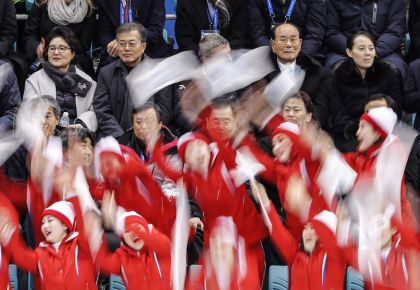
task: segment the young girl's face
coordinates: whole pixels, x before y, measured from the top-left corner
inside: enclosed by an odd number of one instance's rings
[[[137,251],[141,250],[144,245],[144,241],[139,237],[134,232],[129,230],[130,231],[126,231],[123,235],[124,242],[131,248]],[[142,225],[138,224],[136,226],[138,231],[142,231],[144,232],[146,231]]]
[[[50,243],[54,243],[61,242],[67,234],[68,228],[59,220],[53,216],[49,215],[47,215],[43,217],[41,226],[41,230],[44,236],[46,241]]]

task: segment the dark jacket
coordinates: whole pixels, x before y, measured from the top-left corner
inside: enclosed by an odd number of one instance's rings
[[[5,57],[11,49],[13,44],[16,40],[18,30],[17,32],[16,12],[12,0],[0,0],[0,58]]]
[[[127,77],[128,71],[125,65],[119,60],[116,61],[105,66],[101,69],[98,78],[97,86],[93,102],[93,106],[98,122],[98,137],[109,136],[118,137],[124,134],[125,131],[129,129],[131,125],[125,128],[121,128],[121,121],[123,117],[127,119],[127,116],[123,116],[124,102],[126,97],[127,89],[125,79]],[[161,119],[163,124],[166,124],[172,115],[172,89],[170,85],[154,95],[153,100],[161,110]],[[131,120],[131,112],[130,110],[128,118]]]
[[[12,128],[15,112],[18,104],[21,100],[21,97],[16,77],[10,64],[6,62],[0,60],[0,118],[0,130],[8,130]]]
[[[410,113],[420,113],[420,59],[413,61],[409,66],[408,75],[404,85],[404,92],[402,108],[405,112]],[[420,119],[417,115],[414,126],[418,130],[420,130]]]
[[[362,79],[354,63],[351,59],[344,61],[337,69],[332,77],[329,98],[330,110],[332,118],[332,134],[339,150],[346,152],[352,151],[356,149],[356,141],[354,128],[358,123],[360,117],[363,113],[366,100],[370,95],[378,93],[383,93],[392,97],[396,102],[399,109],[401,109],[402,97],[401,85],[397,75],[393,69],[387,64],[381,60],[375,58],[374,64],[367,72],[365,79]]]
[[[169,49],[163,38],[163,31],[166,15],[165,11],[164,0],[131,0],[133,21],[140,23],[147,29],[147,43],[146,54],[151,57],[163,57],[168,55]],[[118,26],[120,26],[120,0],[97,0],[99,20],[98,27],[98,37],[99,44],[102,48],[106,48],[107,44],[116,38],[116,30]]]
[[[301,90],[305,91],[311,98],[314,105],[314,110],[313,115],[323,128],[326,128],[328,120],[328,98],[327,91],[328,93],[330,75],[316,60],[302,52],[300,52],[296,60],[296,64],[298,65],[306,72],[304,81],[302,85]],[[276,77],[280,72],[275,53],[273,55],[273,60],[276,70],[269,74],[266,78],[270,81]]]
[[[409,19],[408,26],[411,40],[410,55],[412,59],[419,58],[420,56],[420,0],[411,0],[410,2],[409,15]]]
[[[201,30],[211,30],[209,18],[207,12],[207,0],[178,0],[177,4],[176,13],[175,33],[178,45],[181,51],[191,50],[198,51],[198,44],[201,38]],[[229,41],[230,45],[233,49],[246,47],[248,43],[247,34],[247,8],[244,0],[228,0],[230,8],[231,20],[227,28],[220,29],[220,34]]]
[[[375,0],[331,0],[327,2],[326,44],[329,50],[340,54],[345,55],[346,45],[347,38],[357,32],[362,30],[371,33],[376,41],[375,45],[377,54],[382,58],[400,50],[402,39],[405,31],[406,17],[405,0],[383,0],[379,1]],[[375,14],[375,6],[377,8]]]
[[[325,16],[326,14],[325,1],[321,0],[297,0],[289,21],[300,28],[302,35],[303,43],[302,50],[309,55],[315,57],[322,55],[322,48],[325,32]],[[248,6],[249,16],[249,31],[252,44],[256,47],[270,44],[272,19],[271,20],[266,0],[249,0]],[[282,24],[285,20],[285,16],[289,7],[291,0],[286,0],[285,4],[282,4],[281,0],[271,0],[275,16],[275,21]]]
[[[36,50],[42,38],[46,39],[46,37],[54,27],[58,26],[49,18],[47,6],[45,5],[41,6],[41,7],[34,3],[27,19],[24,32],[25,54],[27,60],[30,65],[32,63],[37,59]],[[66,26],[73,31],[81,46],[84,53],[90,49],[95,33],[96,25],[96,14],[94,10],[89,16],[89,11],[85,18],[81,23],[73,23]],[[91,61],[89,62],[86,54],[79,55],[80,60],[79,64],[83,71],[92,76],[94,75],[93,67]]]

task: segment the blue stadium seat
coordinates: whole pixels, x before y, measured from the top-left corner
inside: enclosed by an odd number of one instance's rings
[[[286,266],[271,266],[269,270],[269,290],[285,290],[289,289],[289,283],[288,278],[289,280],[288,271],[288,267]]]
[[[112,275],[110,277],[110,282],[109,289],[112,290],[125,290],[126,288],[120,276]]]
[[[362,275],[358,272],[353,269],[354,268],[348,267],[346,273],[346,290],[363,290],[365,289],[364,285],[364,281]]]
[[[18,278],[17,269],[16,265],[10,264],[9,267],[9,275],[10,283],[11,285],[13,290],[18,290]]]
[[[28,273],[28,288],[26,289],[31,290],[35,289],[34,288],[34,282],[33,275],[32,273]]]

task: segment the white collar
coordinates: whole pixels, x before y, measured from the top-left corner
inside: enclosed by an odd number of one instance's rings
[[[289,68],[291,72],[294,72],[295,70],[296,64],[296,60],[292,61],[294,62],[284,64],[282,63],[277,59],[277,61],[280,71],[282,72],[288,68]]]

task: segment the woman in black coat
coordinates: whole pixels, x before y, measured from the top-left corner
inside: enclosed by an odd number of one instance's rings
[[[25,54],[27,60],[29,64],[36,63],[42,59],[45,45],[45,39],[55,26],[66,26],[71,29],[81,45],[84,52],[89,50],[95,34],[96,22],[96,14],[91,0],[68,0],[64,1],[54,0],[36,0],[33,5],[26,22],[24,34]],[[95,75],[92,62],[86,53],[79,57],[79,65],[83,71],[87,73],[92,77]]]
[[[222,36],[228,40],[232,49],[244,48],[248,45],[247,32],[248,34],[247,23],[247,8],[246,1],[242,0],[212,0],[208,2],[207,0],[178,0],[176,11],[175,34],[179,47],[181,51],[191,50],[198,51],[198,44],[204,31],[218,30]]]
[[[383,61],[377,58],[373,38],[368,32],[359,32],[348,39],[346,52],[350,59],[343,62],[334,73],[331,82],[331,87],[329,98],[330,111],[332,115],[332,135],[339,150],[346,152],[351,151],[356,149],[357,140],[355,135],[359,118],[364,113],[364,105],[368,97],[373,94],[382,93],[391,96],[396,102],[400,111],[401,105],[401,84],[397,75],[393,69]]]

